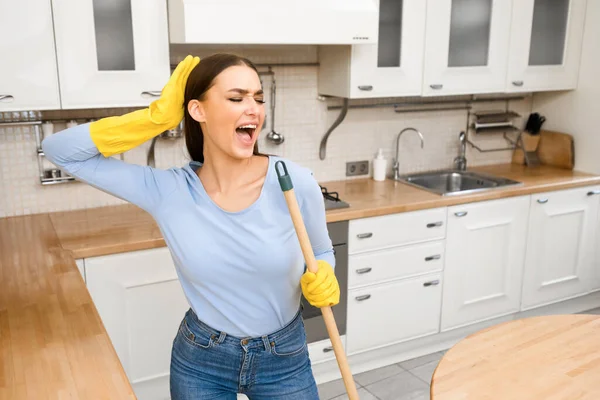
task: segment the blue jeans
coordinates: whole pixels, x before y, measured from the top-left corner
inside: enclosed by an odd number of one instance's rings
[[[309,359],[304,326],[300,310],[291,322],[277,332],[254,338],[237,338],[215,330],[199,320],[191,309],[185,314],[173,343],[170,370],[170,388],[172,400],[210,399],[235,400],[238,393],[243,393],[251,400],[314,400],[319,398]]]

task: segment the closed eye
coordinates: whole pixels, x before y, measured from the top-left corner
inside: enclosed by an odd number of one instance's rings
[[[244,100],[241,98],[230,98],[229,100],[233,102],[241,102]],[[267,102],[263,99],[255,99],[255,101],[261,104],[265,104]]]

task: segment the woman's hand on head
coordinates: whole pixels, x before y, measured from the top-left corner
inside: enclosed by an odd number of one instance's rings
[[[184,114],[184,97],[187,81],[190,74],[200,61],[200,57],[195,57],[188,55],[184,60],[180,62],[172,74],[169,80],[162,90],[160,98],[151,103],[150,108],[150,116],[154,123],[159,124],[167,124],[171,129],[177,126],[183,118]]]
[[[321,260],[317,260],[318,267],[318,271],[314,273],[308,271],[304,273],[301,279],[301,286],[304,296],[311,305],[319,308],[329,306],[333,306],[339,303],[340,293],[339,285],[332,266],[327,261]]]

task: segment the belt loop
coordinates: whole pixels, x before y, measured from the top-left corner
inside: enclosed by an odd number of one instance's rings
[[[225,339],[227,335],[225,332],[221,331],[217,340],[217,344],[222,344]]]
[[[264,344],[265,351],[270,351],[271,347],[270,343],[269,338],[267,335],[263,335],[265,336],[262,336],[263,346]]]

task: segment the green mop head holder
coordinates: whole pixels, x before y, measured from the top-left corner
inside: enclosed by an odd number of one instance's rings
[[[282,161],[278,161],[275,163],[275,167],[279,182],[281,188],[283,192],[293,189],[293,186],[290,175],[288,173],[287,168],[284,162]],[[283,174],[281,173],[279,167],[278,169],[278,165],[281,165],[283,169]]]

